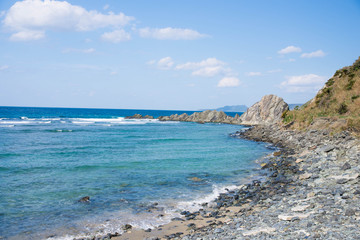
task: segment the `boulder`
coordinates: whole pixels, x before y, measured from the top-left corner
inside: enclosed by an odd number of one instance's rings
[[[247,110],[244,114],[240,116],[239,120],[241,120],[241,125],[255,125],[272,124],[277,122],[281,120],[282,115],[285,111],[290,110],[288,104],[281,98],[277,96],[273,95],[265,95],[260,101],[256,103]]]

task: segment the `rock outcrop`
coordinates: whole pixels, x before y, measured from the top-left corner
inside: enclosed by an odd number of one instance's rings
[[[208,111],[200,112],[196,112],[190,115],[184,113],[180,115],[176,114],[169,116],[162,116],[158,118],[161,121],[178,121],[189,122],[208,123],[219,123],[236,124],[240,124],[239,117],[237,114],[234,118],[225,114],[225,113],[221,111],[219,112],[215,110],[211,111],[212,110],[206,110]]]
[[[289,108],[287,103],[281,98],[277,96],[273,95],[265,95],[260,101],[256,103],[247,110],[240,118],[242,125],[254,125],[271,124],[279,121],[284,111],[287,111]]]
[[[125,119],[154,119],[154,117],[152,116],[147,115],[143,116],[140,114],[135,114],[132,116],[126,116]]]

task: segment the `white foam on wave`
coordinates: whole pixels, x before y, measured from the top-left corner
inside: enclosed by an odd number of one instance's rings
[[[150,228],[153,229],[156,227],[170,222],[174,215],[165,211],[159,212],[157,211],[152,213],[146,212],[135,214],[128,211],[120,211],[116,212],[111,212],[105,213],[98,218],[82,219],[76,222],[77,229],[71,229],[75,232],[69,232],[69,228],[60,229],[56,229],[56,237],[46,238],[53,240],[72,240],[75,238],[87,238],[95,236],[103,236],[109,233],[123,233],[122,227],[126,224],[130,224],[135,228],[146,229]],[[164,217],[157,217],[161,213]]]
[[[230,191],[238,188],[240,187],[235,185],[223,186],[213,185],[213,189],[211,193],[200,196],[194,200],[186,201],[179,202],[176,207],[181,210],[194,211],[196,211],[203,207],[202,204],[207,203],[208,203],[215,200],[220,194],[225,193],[229,190]]]
[[[109,127],[119,125],[140,125],[156,123],[159,124],[173,124],[179,122],[161,121],[157,119],[125,119],[124,117],[110,118],[51,118],[37,118],[19,117],[21,118],[14,119],[4,118],[0,118],[0,125],[30,125],[53,124],[51,123],[60,124],[64,124],[87,125],[95,125]]]
[[[0,120],[0,124],[16,124],[14,125],[20,124],[18,125],[23,124],[29,124],[33,123],[33,121],[29,121],[13,120],[2,120],[1,122]]]
[[[69,232],[69,229],[59,229],[55,237],[47,239],[51,240],[71,240],[75,238],[87,238],[95,236],[103,236],[109,233],[113,233],[117,232],[121,234],[123,232],[122,227],[126,224],[131,224],[134,228],[147,229],[153,229],[157,227],[171,222],[171,219],[175,217],[181,217],[180,212],[183,210],[192,211],[196,211],[203,207],[202,204],[211,202],[217,198],[222,193],[233,190],[240,187],[235,185],[223,186],[213,185],[213,189],[211,193],[200,196],[194,200],[188,201],[182,201],[174,204],[173,199],[158,206],[159,207],[163,206],[164,208],[162,211],[142,212],[135,214],[130,211],[126,211],[124,210],[116,212],[109,212],[102,214],[99,218],[83,219],[79,220],[74,224],[78,227],[75,232]]]
[[[1,119],[0,121],[0,125],[4,124],[9,125],[26,125],[43,124],[50,124],[51,122],[51,120],[47,119],[46,120],[42,119],[37,119],[23,118],[22,116],[21,120],[19,119]]]
[[[122,117],[117,117],[119,118],[74,118],[68,119],[74,124],[82,124],[86,125],[95,124],[101,124],[105,126],[120,125],[141,125],[143,124],[159,122],[159,120],[157,119],[126,119]]]

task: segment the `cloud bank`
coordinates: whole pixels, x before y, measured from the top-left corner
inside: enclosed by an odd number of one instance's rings
[[[11,35],[10,40],[17,41],[37,40],[45,37],[45,32],[50,30],[65,31],[75,31],[79,32],[96,30],[96,29],[108,27],[121,27],[130,24],[128,23],[135,19],[122,13],[115,14],[111,12],[107,14],[103,14],[96,11],[89,11],[80,6],[73,5],[65,1],[53,1],[47,0],[43,1],[39,0],[23,0],[25,1],[16,2],[7,12],[3,21],[4,26],[15,32],[15,33]]]
[[[325,77],[314,74],[305,74],[307,75],[291,76],[287,77],[287,80],[281,83],[280,87],[285,89],[288,92],[304,92],[308,91],[315,92],[320,89],[323,85],[325,83],[326,79]]]
[[[166,57],[156,61],[157,60],[152,60],[147,63],[149,65],[156,65],[160,69],[167,70],[171,69],[179,71],[191,71],[191,75],[209,78],[214,77],[222,77],[220,81],[218,82],[217,87],[235,87],[240,85],[240,81],[236,76],[235,78],[236,73],[232,69],[228,67],[226,63],[215,58],[208,58],[204,60],[197,62],[188,62],[175,65],[174,60],[170,57]]]

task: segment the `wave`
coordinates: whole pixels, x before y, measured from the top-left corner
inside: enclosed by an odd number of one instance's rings
[[[69,129],[56,129],[52,130],[45,130],[48,132],[73,132],[73,130]]]
[[[239,188],[239,186],[235,185],[221,186],[217,185],[213,185],[212,188],[213,188],[211,193],[200,196],[193,200],[187,201],[182,201],[177,203],[176,207],[181,210],[194,211],[196,211],[204,207],[202,206],[204,203],[208,203],[216,199],[221,193],[225,193],[230,190],[230,191]]]
[[[23,117],[19,118],[0,118],[0,127],[11,126],[24,126],[29,125],[34,126],[32,125],[53,124],[63,124],[86,125],[109,126],[124,125],[139,125],[155,123],[175,123],[173,122],[162,122],[157,119],[125,119],[124,117],[110,118],[57,118],[59,117],[53,118],[34,118]]]
[[[171,199],[164,203],[160,203],[157,206],[159,210],[155,209],[149,212],[145,211],[141,211],[136,213],[130,210],[123,210],[116,212],[104,213],[100,216],[89,219],[83,219],[76,221],[77,229],[79,231],[86,230],[84,234],[78,233],[73,235],[67,230],[64,231],[65,235],[58,233],[58,236],[53,238],[47,238],[50,240],[70,240],[76,238],[86,238],[95,235],[102,236],[108,233],[113,233],[115,232],[122,233],[121,227],[125,224],[131,224],[133,227],[143,229],[153,229],[157,227],[171,222],[171,219],[175,217],[181,217],[180,212],[183,210],[192,211],[196,211],[203,207],[201,204],[210,202],[216,199],[221,193],[225,193],[229,190],[233,190],[239,187],[234,185],[228,186],[222,186],[213,185],[213,191],[209,194],[201,196],[194,200],[190,201],[175,202]]]

